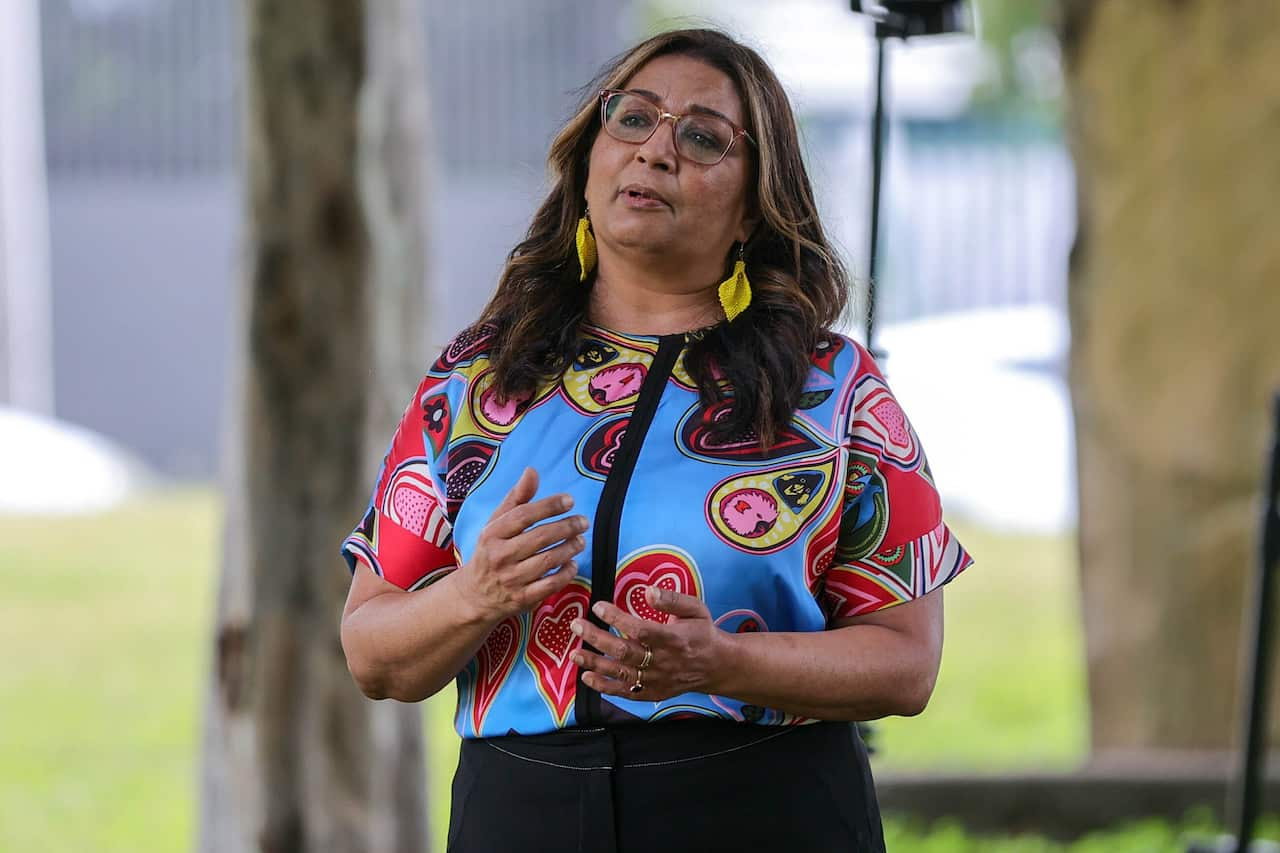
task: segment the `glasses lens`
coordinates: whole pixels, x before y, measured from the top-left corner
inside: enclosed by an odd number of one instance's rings
[[[676,149],[683,158],[702,164],[714,164],[723,159],[734,139],[735,129],[729,122],[714,115],[690,114],[679,119],[675,128]],[[627,93],[612,93],[605,98],[603,110],[603,124],[609,135],[621,141],[637,144],[646,142],[653,134],[656,126],[660,121],[662,113],[654,103],[640,96]]]
[[[641,97],[625,93],[610,95],[605,103],[604,114],[604,126],[609,134],[620,141],[639,143],[646,141],[652,134],[655,126],[659,119],[660,112],[655,105]]]
[[[734,128],[724,120],[714,116],[694,114],[682,117],[678,122],[676,128],[677,147],[681,155],[693,161],[705,164],[714,164],[723,158],[734,136]]]

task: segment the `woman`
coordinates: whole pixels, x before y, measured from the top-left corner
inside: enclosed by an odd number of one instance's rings
[[[617,60],[551,146],[553,185],[479,322],[450,343],[419,386],[391,443],[366,516],[343,546],[354,575],[341,633],[351,672],[368,696],[417,702],[456,679],[461,756],[454,782],[449,849],[460,851],[883,850],[880,822],[864,749],[847,721],[921,712],[933,688],[942,650],[942,586],[972,562],[947,529],[919,442],[865,349],[830,330],[844,307],[848,281],[820,226],[786,93],[759,55],[715,31],[687,30],[652,37]]]

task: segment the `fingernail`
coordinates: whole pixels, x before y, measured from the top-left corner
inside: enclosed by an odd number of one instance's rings
[[[584,657],[580,654],[573,654],[573,660],[574,664],[578,666],[583,666],[585,661],[584,662]]]
[[[589,525],[588,519],[584,516],[577,516],[575,527],[580,531],[585,531],[588,529]]]
[[[569,496],[562,496],[558,504],[561,511],[566,511],[573,506],[573,499]]]
[[[597,602],[592,609],[595,614],[600,617],[603,618],[605,614],[605,602]]]
[[[571,629],[574,633],[578,635],[582,635],[583,631],[583,623],[579,620],[574,620],[571,624]]]

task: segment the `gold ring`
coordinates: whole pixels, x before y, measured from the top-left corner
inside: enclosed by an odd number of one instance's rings
[[[643,690],[643,685],[641,680],[639,674],[637,674],[637,678],[634,684],[633,684],[628,688],[630,693],[637,693]]]
[[[638,667],[638,671],[642,672],[648,668],[651,664],[653,659],[652,649],[645,645],[645,655],[643,660]]]

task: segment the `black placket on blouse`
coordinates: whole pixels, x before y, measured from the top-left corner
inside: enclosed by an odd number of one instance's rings
[[[685,343],[685,335],[661,335],[658,349],[642,383],[637,400],[604,484],[593,523],[592,551],[591,606],[600,601],[612,602],[614,598],[621,518],[627,491],[644,441],[671,373]],[[598,725],[604,721],[601,704],[603,700],[599,693],[584,683],[580,668],[576,676],[575,713],[578,726]],[[611,629],[589,609],[587,616],[593,624],[605,631]],[[597,653],[602,651],[584,642],[586,648]]]

